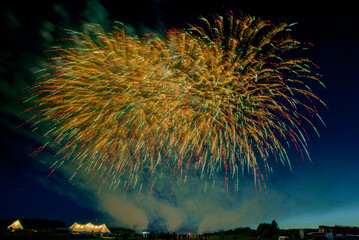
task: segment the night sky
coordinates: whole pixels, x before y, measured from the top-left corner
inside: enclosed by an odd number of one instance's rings
[[[201,232],[247,226],[255,227],[260,223],[276,220],[281,228],[316,227],[320,225],[359,225],[359,158],[358,123],[359,111],[358,90],[359,18],[353,0],[349,5],[342,1],[330,2],[325,5],[313,5],[312,1],[280,3],[268,0],[265,4],[254,1],[225,0],[221,1],[188,0],[94,1],[49,1],[45,3],[30,1],[25,4],[14,1],[1,6],[0,84],[1,124],[0,186],[2,190],[0,201],[0,218],[44,218],[64,221],[69,225],[76,221],[80,223],[90,222],[129,227],[139,230],[145,229],[150,225],[165,226],[170,230],[180,231],[188,229]],[[22,101],[27,92],[21,90],[35,81],[34,73],[46,60],[43,51],[50,47],[63,28],[80,29],[85,22],[95,22],[109,28],[113,21],[119,21],[141,32],[160,32],[173,27],[178,28],[187,27],[187,23],[196,22],[200,16],[208,16],[213,13],[223,13],[227,10],[240,11],[266,19],[285,21],[289,23],[298,22],[291,33],[294,38],[315,44],[305,54],[318,65],[327,89],[321,88],[313,89],[329,108],[320,107],[319,112],[326,126],[319,121],[315,122],[320,135],[319,139],[314,132],[310,132],[309,152],[312,160],[304,159],[294,150],[289,151],[292,168],[272,161],[273,173],[269,177],[266,190],[260,191],[254,187],[252,175],[242,176],[239,192],[227,196],[220,182],[210,190],[203,193],[203,182],[193,177],[185,185],[166,179],[155,186],[150,200],[147,191],[129,193],[125,196],[122,190],[112,192],[105,189],[98,193],[98,182],[87,184],[87,176],[79,176],[74,182],[69,182],[72,171],[68,165],[46,178],[50,171],[49,167],[56,157],[50,149],[33,158],[28,156],[42,144],[40,136],[26,125],[19,127],[30,115],[19,114],[26,109]]]

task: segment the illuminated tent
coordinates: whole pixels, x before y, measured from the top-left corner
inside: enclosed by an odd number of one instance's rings
[[[7,227],[8,230],[22,230],[24,229],[19,220],[16,220],[16,221],[12,223],[12,224]]]
[[[95,225],[91,223],[89,223],[82,225],[75,222],[70,228],[69,226],[71,232],[76,233],[95,233],[104,234],[104,233],[108,234],[112,233],[110,231],[105,224],[99,225]]]

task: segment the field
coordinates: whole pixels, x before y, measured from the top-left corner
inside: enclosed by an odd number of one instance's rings
[[[28,232],[22,231],[24,232],[1,232],[0,235],[0,239],[3,240],[18,240],[16,239],[23,240],[54,240],[90,240],[101,239],[105,239],[100,236],[90,235],[74,235],[67,233],[45,232]]]
[[[102,240],[106,239],[123,240],[144,240],[146,239],[151,240],[155,239],[166,240],[174,240],[171,235],[169,238],[161,237],[147,238],[143,238],[140,236],[133,237],[133,236],[129,237],[117,236],[107,237],[96,235],[88,235],[84,234],[79,235],[75,235],[67,233],[49,232],[44,232],[46,231],[40,232],[24,231],[22,232],[0,232],[0,239],[3,240],[47,240],[97,240],[102,239]],[[198,236],[183,237],[177,236],[176,239],[179,240],[257,240],[253,237],[241,237],[226,235],[200,235]]]

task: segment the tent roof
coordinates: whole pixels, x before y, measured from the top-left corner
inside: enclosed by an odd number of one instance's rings
[[[89,223],[82,225],[76,222],[69,228],[74,232],[90,232],[97,233],[111,233],[105,224],[99,225],[95,225],[91,223]]]
[[[68,228],[73,229],[74,227],[75,226],[79,224],[76,222]]]
[[[12,224],[7,227],[8,229],[12,228],[13,229],[24,229],[19,220],[16,220],[16,221],[12,223]]]

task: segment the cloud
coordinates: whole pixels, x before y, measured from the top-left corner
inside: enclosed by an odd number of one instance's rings
[[[90,184],[77,184],[78,187],[83,188],[90,191],[96,199],[96,208],[100,211],[112,217],[119,225],[135,229],[139,231],[148,227],[160,230],[165,229],[169,231],[191,231],[200,233],[216,231],[220,229],[230,229],[242,226],[248,226],[255,227],[261,222],[266,219],[270,221],[284,215],[289,209],[285,208],[286,195],[279,191],[274,190],[267,193],[256,191],[253,186],[244,187],[237,193],[230,193],[227,197],[225,189],[219,184],[215,184],[204,192],[203,185],[206,183],[197,176],[189,176],[185,185],[182,181],[173,180],[168,175],[157,181],[153,188],[151,199],[149,196],[149,191],[143,190],[142,192],[134,191],[125,192],[125,190],[120,188],[114,192],[104,188],[98,193],[99,184],[95,182]],[[222,177],[217,175],[216,183],[221,183]],[[144,183],[147,180],[142,175]],[[87,179],[86,175],[82,177]],[[271,205],[270,209],[267,205]]]
[[[148,220],[145,212],[142,208],[137,207],[127,199],[123,197],[118,196],[115,194],[104,193],[97,195],[98,202],[98,206],[99,210],[104,211],[114,219],[118,221],[118,224],[121,224],[133,229],[140,230],[146,229],[148,225]]]
[[[232,193],[232,195],[226,196],[225,194],[221,194],[219,189],[214,190],[206,197],[202,197],[201,202],[190,200],[186,201],[186,208],[196,215],[201,216],[201,219],[198,226],[198,233],[217,231],[219,229],[230,229],[242,226],[256,227],[260,222],[266,219],[270,221],[273,216],[280,216],[285,210],[280,207],[285,200],[285,195],[277,191],[273,191],[266,193],[256,192],[254,188],[249,186],[241,190],[238,194]],[[272,208],[268,208],[269,202],[272,206]]]

